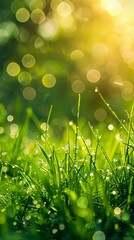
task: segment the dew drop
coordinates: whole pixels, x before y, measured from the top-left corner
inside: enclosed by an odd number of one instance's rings
[[[96,92],[98,92],[98,88],[96,86],[95,91]]]
[[[120,215],[121,211],[122,210],[118,207],[117,206],[114,210],[114,212],[116,215]]]

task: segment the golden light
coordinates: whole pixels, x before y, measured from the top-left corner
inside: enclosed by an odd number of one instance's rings
[[[45,74],[47,75],[44,75],[42,79],[42,83],[46,88],[50,88],[54,87],[56,83],[56,79],[54,75],[50,74]]]
[[[92,69],[88,71],[86,76],[88,81],[92,83],[95,83],[99,81],[101,77],[101,76],[100,72],[96,69]]]
[[[23,71],[18,75],[18,80],[21,84],[25,86],[29,85],[32,80],[31,74],[29,72]]]
[[[69,1],[62,1],[57,7],[57,12],[59,16],[63,17],[67,17],[71,15],[74,9],[74,8],[73,4]]]
[[[94,44],[92,48],[92,54],[95,59],[101,63],[103,63],[106,59],[109,53],[109,50],[107,46],[103,43],[97,42],[99,43]]]
[[[28,68],[31,68],[35,65],[36,61],[34,56],[30,54],[25,54],[22,59],[22,65],[23,63],[24,67]]]
[[[8,64],[7,68],[7,72],[10,76],[14,77],[18,75],[20,71],[20,67],[16,62],[12,62]]]
[[[41,24],[45,19],[45,13],[40,9],[34,9],[31,14],[31,19],[33,23],[37,24]]]
[[[57,21],[54,19],[46,19],[44,22],[39,25],[38,32],[40,35],[41,36],[45,39],[50,40],[54,39],[57,35],[58,34],[58,30],[59,30]]]
[[[116,16],[120,14],[122,10],[122,6],[120,2],[117,0],[101,0],[101,4],[102,8],[106,10],[107,12],[108,10],[108,13],[112,16]]]
[[[30,17],[30,15],[29,11],[25,8],[21,8],[17,10],[16,14],[16,18],[19,22],[23,23],[28,21]]]

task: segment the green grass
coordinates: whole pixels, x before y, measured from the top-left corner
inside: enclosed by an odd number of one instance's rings
[[[1,118],[1,125],[5,131],[1,133],[0,144],[0,240],[40,239],[73,240],[92,240],[116,240],[120,239],[125,240],[134,240],[134,155],[133,151],[134,147],[133,110],[133,106],[126,122],[120,120],[116,114],[105,101],[100,93],[99,94],[102,100],[109,110],[113,120],[99,125],[96,130],[90,123],[85,124],[81,124],[80,113],[80,95],[78,98],[78,107],[76,119],[76,123],[71,122],[67,122],[66,130],[60,141],[55,136],[49,126],[49,122],[51,117],[52,107],[50,109],[46,126],[46,130],[41,130],[39,121],[31,110],[32,109],[28,109],[22,125],[17,129],[13,122],[6,123],[5,118]],[[112,129],[108,130],[108,124],[112,124]],[[31,131],[29,129],[32,124]]]

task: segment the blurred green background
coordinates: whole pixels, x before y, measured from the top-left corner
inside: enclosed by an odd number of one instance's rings
[[[59,125],[67,119],[73,120],[76,114],[77,98],[77,94],[80,93],[82,97],[82,103],[81,114],[87,121],[96,122],[101,122],[106,120],[108,113],[95,91],[97,86],[106,100],[110,103],[114,110],[118,112],[119,116],[124,117],[125,109],[130,109],[134,95],[134,20],[133,16],[134,0],[125,1],[127,0],[101,0],[37,0],[5,0],[0,2],[0,102],[5,106],[8,113],[13,115],[17,120],[21,120],[27,107],[31,107],[39,119],[46,121],[51,103],[54,107],[53,114],[53,125]]]

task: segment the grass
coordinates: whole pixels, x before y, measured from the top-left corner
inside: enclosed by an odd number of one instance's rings
[[[98,125],[96,130],[90,123],[83,127],[81,126],[80,113],[80,95],[78,98],[78,107],[76,119],[76,123],[68,122],[65,133],[60,142],[55,138],[53,133],[49,127],[49,121],[51,117],[52,107],[51,105],[45,130],[40,129],[40,123],[32,111],[28,109],[24,118],[23,124],[19,127],[13,122],[6,123],[5,118],[1,119],[0,160],[0,240],[6,240],[11,239],[18,240],[31,238],[37,240],[50,239],[61,240],[59,239],[70,240],[92,240],[115,240],[119,239],[126,240],[134,240],[134,155],[133,151],[134,147],[133,110],[133,106],[126,122],[123,122],[110,107],[99,93],[102,100],[109,110],[114,119],[110,122],[108,131],[107,123]],[[37,130],[31,137],[29,128],[32,124],[31,119],[36,126]]]

